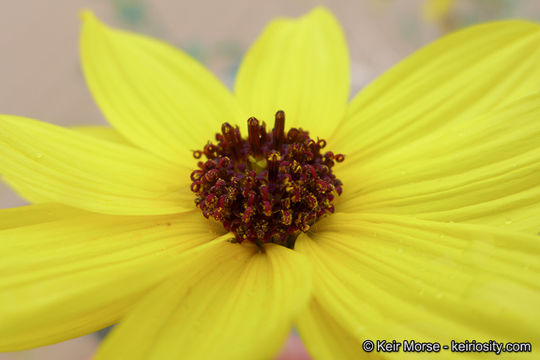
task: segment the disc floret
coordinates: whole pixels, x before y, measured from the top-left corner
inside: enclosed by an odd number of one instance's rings
[[[212,218],[222,223],[225,229],[234,233],[237,242],[249,241],[259,245],[270,242],[293,248],[295,239],[300,232],[307,232],[312,224],[325,215],[334,212],[333,198],[342,193],[342,183],[332,172],[335,163],[344,161],[344,155],[322,150],[326,147],[326,141],[322,139],[312,140],[308,132],[301,129],[291,128],[285,134],[285,112],[277,111],[273,130],[267,133],[265,124],[253,117],[248,120],[248,138],[243,140],[239,128],[226,123],[222,125],[221,132],[215,135],[216,144],[208,142],[202,150],[194,151],[194,157],[199,160],[197,169],[191,173],[191,190],[196,194],[195,203],[206,218]]]

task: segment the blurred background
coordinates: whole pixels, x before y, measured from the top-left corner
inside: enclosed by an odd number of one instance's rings
[[[331,9],[343,25],[349,45],[352,69],[352,95],[373,79],[413,51],[447,33],[472,24],[496,19],[521,18],[540,21],[540,0],[336,0],[328,1],[306,0],[277,0],[271,1],[249,0],[205,0],[196,2],[180,0],[57,0],[47,1],[25,0],[12,1],[0,0],[0,113],[21,115],[61,125],[106,124],[86,88],[78,60],[79,10],[86,8],[91,9],[103,20],[111,25],[157,37],[183,49],[208,67],[231,88],[237,69],[244,53],[269,20],[277,16],[299,16],[317,5],[324,5]],[[0,354],[0,360],[30,360],[89,359],[103,336],[104,331],[77,339],[38,349],[16,353]],[[25,203],[6,187],[0,184],[0,208],[18,206]],[[286,345],[288,355],[282,354],[281,359],[303,358],[298,347],[299,341],[293,336]]]

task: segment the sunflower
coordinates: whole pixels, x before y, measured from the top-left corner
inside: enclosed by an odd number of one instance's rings
[[[298,19],[273,20],[248,52],[240,67],[233,94],[186,54],[158,41],[106,27],[89,12],[84,12],[81,45],[82,66],[89,88],[112,127],[64,128],[17,116],[0,116],[0,168],[4,179],[34,204],[0,212],[0,351],[14,351],[62,341],[120,322],[97,353],[97,359],[249,359],[273,357],[294,324],[313,358],[355,359],[367,354],[366,341],[410,340],[448,345],[454,341],[538,342],[540,335],[540,185],[540,27],[532,22],[506,21],[478,25],[448,36],[418,51],[365,88],[348,103],[350,75],[346,43],[340,25],[326,9],[318,8]],[[403,356],[376,348],[373,355],[388,359]],[[451,350],[440,350],[440,358],[452,357]]]

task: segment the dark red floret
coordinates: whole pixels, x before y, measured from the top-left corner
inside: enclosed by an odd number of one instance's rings
[[[221,133],[216,134],[216,144],[207,143],[202,150],[194,151],[193,156],[199,160],[197,169],[191,173],[191,190],[196,194],[195,205],[201,209],[204,216],[221,222],[225,228],[235,234],[237,242],[249,241],[259,245],[270,242],[293,248],[295,240],[300,232],[307,232],[316,221],[327,214],[334,212],[333,199],[342,193],[342,183],[332,172],[335,163],[344,161],[344,155],[322,150],[327,145],[324,139],[311,140],[308,132],[301,129],[291,128],[285,134],[285,113],[279,110],[276,114],[274,127],[271,132],[266,131],[265,123],[253,118],[248,119],[248,138],[243,140],[239,128],[226,123],[222,125]]]

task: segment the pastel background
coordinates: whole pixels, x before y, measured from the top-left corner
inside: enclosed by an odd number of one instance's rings
[[[216,0],[191,1],[169,0],[53,0],[49,1],[29,0],[0,0],[0,113],[21,115],[61,125],[105,124],[103,117],[95,105],[85,85],[78,61],[79,10],[86,8],[91,9],[108,24],[156,37],[182,48],[207,66],[228,85],[232,86],[236,71],[243,54],[269,20],[277,16],[299,16],[317,5],[324,5],[332,10],[342,24],[349,44],[352,66],[352,94],[356,92],[391,66],[415,50],[446,33],[478,22],[508,18],[522,18],[540,22],[540,0],[343,0],[322,1],[310,0],[277,0],[273,1],[237,0],[220,1]],[[89,359],[102,337],[98,333],[77,339],[30,351],[0,355],[0,360],[30,360]],[[21,205],[25,203],[6,187],[0,183],[0,209]],[[293,336],[286,346],[288,354],[280,358],[300,358],[297,339]]]

